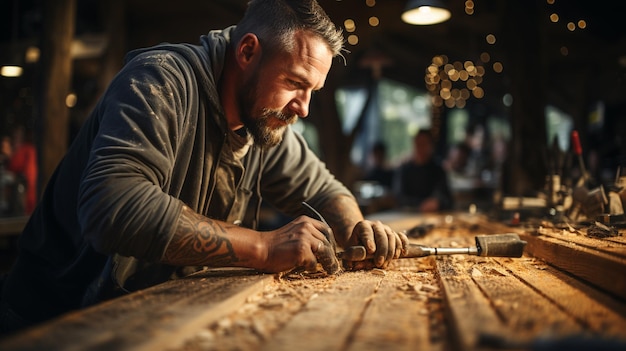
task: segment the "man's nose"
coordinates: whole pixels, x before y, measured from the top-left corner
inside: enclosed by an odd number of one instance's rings
[[[311,94],[308,92],[302,92],[297,95],[291,102],[291,108],[299,117],[304,118],[308,117],[309,111],[310,98]]]

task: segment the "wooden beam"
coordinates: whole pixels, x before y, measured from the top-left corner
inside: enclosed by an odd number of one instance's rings
[[[0,218],[0,236],[9,236],[18,235],[21,233],[29,218],[28,216],[20,216],[18,217],[12,217]]]
[[[552,265],[587,281],[606,291],[614,294],[622,299],[626,297],[626,258],[613,255],[591,248],[582,246],[577,244],[570,239],[566,241],[551,236],[526,234],[521,236],[528,244],[526,251],[530,254],[543,260]]]
[[[39,183],[42,189],[46,185],[56,167],[66,152],[69,140],[69,110],[66,104],[66,98],[71,88],[72,67],[71,44],[74,37],[76,12],[76,0],[50,0],[44,2],[44,27],[42,31],[42,62],[43,66],[41,96],[42,97],[39,154],[40,172]]]

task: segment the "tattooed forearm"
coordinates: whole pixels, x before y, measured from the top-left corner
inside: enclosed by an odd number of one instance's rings
[[[176,231],[164,255],[164,260],[168,263],[174,265],[198,265],[221,266],[230,266],[239,261],[233,249],[233,247],[226,235],[226,228],[220,223],[197,214],[189,208],[185,206],[180,217]]]

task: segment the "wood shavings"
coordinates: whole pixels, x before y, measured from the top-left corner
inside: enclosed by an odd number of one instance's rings
[[[471,275],[471,276],[475,278],[478,277],[482,277],[483,275],[481,271],[474,267],[472,270]]]
[[[375,275],[384,276],[387,274],[385,270],[376,268],[374,269],[372,269],[371,273]]]
[[[429,284],[423,284],[421,288],[421,290],[428,292],[435,292],[439,291],[439,288],[436,286]]]

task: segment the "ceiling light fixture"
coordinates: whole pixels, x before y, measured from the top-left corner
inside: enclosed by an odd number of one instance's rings
[[[11,40],[8,53],[4,54],[9,57],[3,57],[1,66],[0,67],[0,75],[4,77],[18,77],[22,75],[23,71],[21,61],[23,61],[19,54],[21,54],[19,46],[17,44],[19,11],[18,10],[18,0],[14,0],[13,5],[12,19]]]
[[[409,0],[401,17],[404,22],[415,25],[428,25],[440,23],[446,21],[451,17],[451,13],[442,0]]]
[[[23,72],[23,68],[21,66],[17,65],[3,65],[0,69],[0,75],[6,77],[17,77],[21,76]]]

